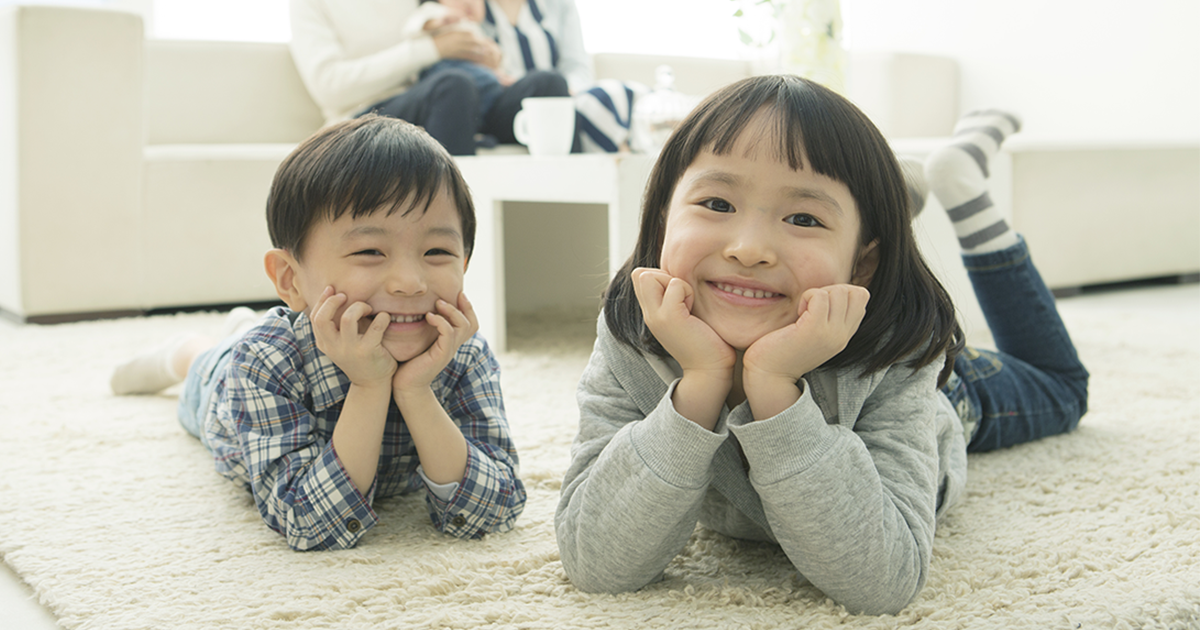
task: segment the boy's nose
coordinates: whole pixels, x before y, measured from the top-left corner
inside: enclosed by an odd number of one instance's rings
[[[408,265],[395,265],[390,271],[387,282],[387,288],[390,293],[400,295],[420,295],[426,291],[426,283],[422,273]]]

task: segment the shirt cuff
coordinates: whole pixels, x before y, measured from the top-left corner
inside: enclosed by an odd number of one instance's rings
[[[708,484],[712,459],[715,453],[728,436],[722,417],[714,431],[710,431],[684,417],[673,407],[672,395],[680,379],[676,379],[669,387],[658,407],[642,421],[634,423],[630,430],[630,439],[637,453],[655,475],[667,483],[680,488],[695,488]]]
[[[729,430],[734,434],[742,448],[750,468],[751,477],[755,484],[768,485],[801,472],[819,460],[837,440],[836,427],[830,427],[811,393],[811,387],[804,383],[802,395],[792,406],[773,417],[757,421],[745,421],[746,418],[731,419]]]
[[[444,503],[448,503],[457,491],[460,485],[459,481],[442,484],[434,482],[427,477],[422,466],[418,465],[417,471],[425,484],[434,495],[438,499]]]

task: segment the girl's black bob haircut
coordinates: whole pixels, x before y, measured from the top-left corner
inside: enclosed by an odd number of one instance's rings
[[[322,220],[336,220],[348,211],[356,218],[382,211],[408,213],[416,210],[425,211],[440,192],[447,191],[455,204],[461,223],[465,255],[470,258],[476,229],[475,213],[468,187],[449,153],[421,128],[402,120],[371,114],[325,127],[304,141],[283,161],[275,175],[267,201],[266,216],[272,244],[301,259],[306,240],[314,224]]]
[[[604,296],[606,324],[617,339],[640,350],[661,356],[667,353],[644,325],[640,306],[633,291],[631,273],[637,267],[658,268],[670,201],[680,177],[702,151],[726,156],[754,117],[764,113],[775,132],[759,146],[774,142],[777,158],[795,170],[806,168],[846,184],[858,207],[861,225],[860,248],[877,241],[878,263],[868,288],[871,295],[864,320],[844,350],[824,365],[831,367],[862,365],[864,374],[874,372],[907,358],[914,369],[948,357],[940,381],[944,382],[963,343],[951,298],[920,255],[911,225],[913,213],[897,159],[881,133],[857,107],[831,90],[795,75],[755,76],[727,85],[700,103],[671,134],[654,166],[644,194],[640,231],[634,252],[611,282]]]

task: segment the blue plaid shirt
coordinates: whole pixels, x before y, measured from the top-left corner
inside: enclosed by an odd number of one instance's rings
[[[372,506],[374,499],[422,490],[431,520],[439,531],[467,539],[511,529],[524,507],[526,493],[518,477],[518,457],[510,437],[499,384],[499,366],[483,338],[477,334],[464,344],[431,386],[447,414],[458,424],[469,445],[466,474],[446,501],[430,490],[417,469],[419,462],[415,445],[394,401],[390,403],[375,482],[365,495],[359,492],[340,463],[331,438],[350,385],[344,373],[317,348],[309,317],[277,306],[233,347],[230,365],[211,400],[204,432],[220,473],[248,487],[267,526],[284,535],[291,549],[308,550],[352,547],[378,520]]]

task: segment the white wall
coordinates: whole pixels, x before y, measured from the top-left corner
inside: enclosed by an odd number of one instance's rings
[[[1143,0],[1136,3],[1098,0],[843,0],[842,7],[849,46],[861,49],[891,49],[944,55],[957,59],[961,67],[962,111],[999,105],[1018,112],[1025,118],[1025,138],[1074,141],[1105,140],[1200,140],[1200,18],[1200,3],[1195,0]]]

